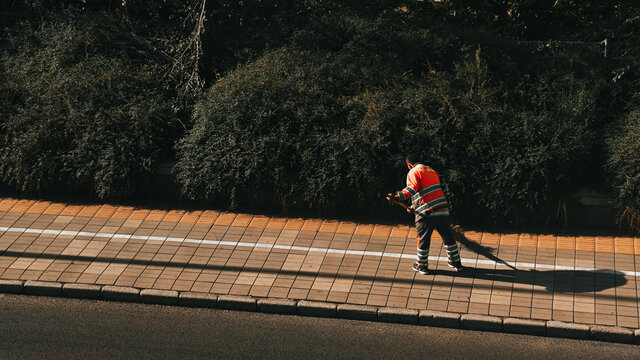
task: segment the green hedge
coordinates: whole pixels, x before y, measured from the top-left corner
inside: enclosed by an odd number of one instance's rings
[[[381,184],[376,183],[376,164],[389,146],[389,142],[377,137],[379,130],[385,130],[384,126],[360,117],[368,99],[342,96],[332,90],[331,85],[340,86],[329,79],[325,85],[315,82],[321,78],[326,79],[338,68],[330,59],[316,57],[307,52],[278,50],[231,74],[210,89],[201,101],[196,104],[194,115],[194,127],[178,146],[177,179],[184,185],[186,194],[193,199],[226,199],[235,207],[243,202],[276,201],[286,206],[327,208],[337,206],[356,207],[375,193],[381,194]]]
[[[609,156],[607,164],[611,175],[610,180],[617,207],[621,214],[620,219],[621,223],[628,226],[636,231],[640,231],[640,109],[636,108],[624,119],[617,124],[610,132],[607,141]]]
[[[480,51],[460,62],[454,73],[437,78],[434,84],[415,92],[410,111],[406,111],[407,127],[414,130],[404,136],[403,149],[414,148],[441,170],[458,216],[463,219],[499,223],[546,223],[553,221],[558,207],[570,202],[571,194],[583,181],[589,166],[583,160],[592,154],[594,141],[593,122],[593,99],[598,89],[569,75],[551,80],[548,74],[537,75],[524,73],[515,82],[503,83],[492,74],[480,56]]]
[[[189,199],[227,200],[232,206],[263,204],[272,194],[283,207],[312,208],[324,211],[347,209],[369,212],[384,211],[382,197],[386,192],[403,187],[405,170],[403,160],[408,151],[420,152],[426,162],[441,172],[458,219],[501,223],[546,222],[582,179],[585,167],[581,159],[590,156],[593,139],[593,100],[598,90],[597,82],[587,83],[572,72],[561,76],[538,72],[555,61],[565,61],[568,70],[580,69],[568,59],[555,60],[542,57],[537,65],[527,67],[528,59],[520,59],[523,70],[515,80],[500,78],[501,68],[499,62],[488,64],[478,47],[460,46],[460,38],[440,39],[437,26],[431,32],[408,26],[403,29],[391,21],[356,19],[341,22],[339,18],[319,20],[333,26],[313,24],[306,30],[296,34],[293,46],[271,52],[229,74],[210,89],[196,105],[192,129],[178,145],[177,177]],[[450,64],[434,65],[444,55],[458,59]],[[326,41],[333,31],[347,35],[339,41]],[[422,47],[404,49],[402,58],[396,55],[405,45],[419,43]],[[320,32],[317,28],[334,29]]]
[[[151,176],[157,160],[178,158],[174,173],[187,198],[200,201],[223,201],[235,208],[278,206],[283,208],[311,209],[322,214],[391,214],[382,197],[389,191],[403,187],[406,152],[416,152],[441,173],[457,222],[546,224],[570,209],[571,193],[582,186],[614,192],[628,221],[638,223],[636,142],[637,110],[631,110],[637,91],[637,40],[640,33],[639,11],[628,3],[575,5],[567,2],[484,2],[450,1],[434,6],[428,1],[359,1],[347,3],[321,0],[291,1],[208,2],[201,29],[200,0],[175,3],[158,0],[119,2],[75,1],[22,0],[0,5],[0,17],[6,24],[0,39],[0,181],[3,187],[29,192],[76,189],[103,197],[132,195]],[[519,40],[538,40],[541,33],[545,39],[598,41],[610,38],[609,58],[603,58],[600,44],[544,46]]]
[[[29,192],[76,189],[89,189],[100,197],[131,195],[140,180],[150,175],[159,156],[168,151],[179,134],[177,130],[175,94],[162,79],[164,69],[129,47],[119,33],[110,30],[116,25],[110,17],[99,13],[68,11],[49,17],[36,27],[26,24],[10,33],[9,45],[1,56],[3,75],[3,91],[12,95],[2,97],[4,111],[0,157],[0,180],[10,188]]]

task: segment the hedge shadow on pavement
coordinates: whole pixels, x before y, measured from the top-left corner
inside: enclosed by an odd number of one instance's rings
[[[507,290],[512,291],[514,283],[533,285],[536,292],[535,287],[544,287],[546,291],[560,293],[582,293],[597,292],[624,285],[628,281],[625,274],[619,271],[606,269],[588,270],[551,270],[545,271],[537,270],[469,268],[465,271],[459,272],[437,269],[430,270],[428,275],[413,274],[409,275],[381,276],[375,276],[351,274],[343,274],[331,272],[299,271],[253,267],[204,264],[185,262],[160,261],[105,257],[80,256],[55,254],[8,251],[0,252],[0,258],[7,257],[18,259],[30,258],[37,259],[51,259],[75,262],[102,262],[124,264],[191,269],[212,270],[239,272],[245,271],[263,273],[275,273],[285,275],[308,276],[322,276],[346,279],[366,280],[380,282],[412,284],[425,284],[453,286],[450,277],[468,278],[493,281],[481,283],[456,283],[455,287],[472,288],[485,288]],[[597,294],[598,298],[626,299],[637,301],[637,297],[605,294]]]

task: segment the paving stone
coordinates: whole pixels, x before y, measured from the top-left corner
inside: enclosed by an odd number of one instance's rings
[[[72,298],[91,299],[101,299],[101,286],[97,285],[89,284],[81,284],[69,283],[63,285],[62,290],[63,296]]]
[[[622,343],[634,343],[634,331],[630,329],[620,327],[600,326],[592,326],[590,330],[591,334],[591,339],[600,341]]]
[[[273,299],[261,299],[257,301],[257,306],[259,311],[268,313],[287,314],[295,314],[297,310],[297,302],[294,300],[275,298]]]
[[[178,301],[179,305],[189,307],[213,308],[217,307],[218,296],[215,294],[192,292],[183,292],[179,294]]]
[[[460,321],[461,315],[457,313],[451,313],[438,311],[428,310],[423,310],[419,312],[419,324],[421,325],[437,327],[456,328],[460,328]]]
[[[377,308],[375,307],[363,305],[339,304],[337,307],[337,316],[340,318],[351,319],[356,320],[375,321],[377,320]]]
[[[140,290],[135,288],[128,287],[114,286],[103,286],[101,295],[103,299],[113,301],[134,302],[138,302],[140,297]]]
[[[577,339],[590,339],[590,326],[582,324],[569,323],[557,321],[547,321],[546,328],[547,336],[556,337],[570,338]]]
[[[55,282],[37,281],[29,280],[24,283],[24,289],[25,293],[30,295],[49,296],[62,296],[62,283]]]
[[[218,298],[218,307],[222,309],[232,310],[249,311],[257,311],[257,306],[256,299],[251,297],[244,296],[224,295],[219,295]]]
[[[502,319],[498,317],[484,315],[474,314],[462,314],[460,320],[461,324],[461,328],[465,329],[485,331],[489,331],[498,332],[502,331]]]
[[[303,300],[297,302],[297,312],[299,315],[306,316],[320,317],[333,318],[337,316],[337,305],[333,303],[318,302],[314,301],[309,301]]]
[[[544,336],[546,333],[546,322],[541,320],[526,319],[516,318],[505,318],[503,321],[503,331],[507,333],[524,334],[529,335]]]
[[[176,305],[178,302],[178,298],[179,292],[170,290],[148,289],[144,289],[140,291],[140,298],[141,302],[150,304],[167,305]]]
[[[19,280],[10,280],[0,279],[0,293],[16,294],[20,294],[24,293],[24,285],[23,281]]]
[[[378,320],[382,322],[394,323],[411,324],[418,324],[418,319],[419,311],[414,309],[398,308],[392,308],[386,307],[378,309]]]
[[[573,294],[551,294],[549,288],[593,288],[593,278],[616,285],[614,272],[554,277],[552,270],[540,270],[536,275],[536,282],[541,288],[531,288],[532,274],[524,270],[517,278],[494,284],[491,280],[459,278],[454,283],[414,287],[398,286],[400,282],[413,279],[413,272],[400,273],[396,267],[407,265],[384,257],[379,260],[358,259],[353,263],[349,257],[311,254],[325,260],[309,271],[390,278],[384,286],[371,281],[342,283],[333,276],[303,277],[279,273],[272,277],[240,275],[227,269],[191,273],[180,268],[161,270],[137,266],[127,267],[114,285],[119,269],[102,269],[100,264],[90,265],[34,262],[31,270],[7,269],[7,259],[0,259],[0,271],[6,279],[0,279],[0,292],[46,295],[152,303],[178,304],[184,306],[245,310],[327,317],[337,317],[458,328],[468,328],[524,334],[558,336],[640,344],[640,329],[633,331],[637,326],[637,300],[634,286],[617,286],[606,304],[599,297],[600,291],[574,298]],[[415,234],[412,226],[363,226],[347,222],[260,217],[230,213],[210,213],[205,217],[185,215],[184,211],[138,210],[99,205],[83,207],[60,213],[69,218],[56,218],[59,210],[51,210],[49,215],[10,213],[3,215],[8,226],[83,231],[71,241],[79,243],[66,250],[92,256],[116,257],[122,254],[140,261],[169,260],[186,263],[193,258],[203,265],[212,258],[214,265],[249,266],[283,269],[284,263],[299,270],[304,257],[294,264],[286,252],[247,249],[249,262],[234,255],[235,251],[223,247],[186,249],[179,244],[145,243],[145,236],[154,236],[156,240],[187,237],[215,240],[243,241],[258,238],[276,244],[326,247],[376,251],[405,252]],[[633,270],[638,257],[634,255],[634,238],[565,237],[524,234],[493,234],[468,232],[464,235],[484,245],[493,246],[503,260],[552,265],[556,264]],[[114,239],[126,243],[122,249],[102,248],[90,233],[119,233]],[[447,256],[441,243],[436,243],[437,251],[432,255]],[[46,202],[40,211],[62,207]],[[502,284],[513,285],[513,292],[498,289]],[[458,286],[468,290],[462,295],[451,288]],[[63,252],[67,244],[61,244],[51,251]],[[208,294],[214,286],[216,291],[235,295]],[[516,292],[522,292],[522,301],[514,302]],[[293,250],[290,254],[300,257],[304,250]],[[485,315],[463,315],[446,310]],[[408,307],[431,308],[421,311],[404,308]],[[58,284],[77,280],[84,284]],[[616,251],[616,255],[603,253],[598,250]],[[522,318],[498,318],[510,315]],[[155,283],[158,290],[148,290]],[[334,303],[306,301],[313,299]],[[59,276],[67,271],[65,279]]]

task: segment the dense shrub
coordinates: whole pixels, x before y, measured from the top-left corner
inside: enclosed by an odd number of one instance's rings
[[[584,186],[615,193],[627,218],[637,220],[637,186],[634,182],[636,162],[624,152],[633,149],[638,80],[637,45],[640,32],[640,8],[622,0],[605,3],[565,1],[448,1],[444,2],[375,0],[342,2],[329,0],[183,1],[19,0],[0,4],[0,50],[0,180],[4,186],[30,191],[75,186],[90,187],[100,196],[132,194],[139,181],[149,176],[157,159],[179,153],[175,174],[187,197],[197,200],[223,200],[234,207],[274,205],[327,212],[380,213],[384,208],[383,194],[403,186],[405,168],[402,160],[408,151],[417,152],[442,175],[457,220],[503,223],[545,223],[565,209],[573,191]],[[607,58],[603,58],[603,38],[608,38]],[[610,130],[605,144],[602,130]],[[571,41],[547,43],[547,39]]]
[[[618,209],[620,210],[621,216],[620,220],[624,225],[628,225],[634,229],[640,231],[640,109],[635,109],[625,119],[621,121],[611,130],[607,140],[609,153],[609,157],[607,165],[611,173],[610,180]]]
[[[390,131],[379,124],[369,123],[360,116],[366,105],[366,99],[342,96],[333,92],[331,85],[339,86],[328,74],[345,80],[330,59],[313,56],[307,52],[281,50],[267,55],[255,62],[231,74],[210,89],[202,101],[196,104],[194,116],[194,127],[179,145],[179,161],[176,168],[179,181],[184,185],[186,194],[193,199],[220,197],[231,201],[234,206],[243,202],[260,200],[273,194],[286,206],[319,207],[342,205],[361,202],[383,189],[376,182],[375,164],[383,155],[389,143],[383,138],[377,138],[379,131]]]
[[[594,88],[569,76],[549,80],[548,76],[530,76],[507,84],[501,83],[488,71],[479,51],[458,64],[452,76],[445,74],[434,79],[435,84],[415,93],[407,119],[407,128],[413,129],[402,138],[402,148],[412,148],[424,154],[423,158],[431,159],[433,166],[442,169],[444,179],[448,182],[450,195],[460,218],[518,224],[551,220],[560,202],[565,203],[578,184],[584,182],[583,174],[589,169],[583,159],[589,156],[594,138],[592,130]]]
[[[392,19],[322,18],[294,36],[294,46],[272,52],[230,74],[210,89],[196,106],[194,127],[178,145],[177,177],[188,197],[194,199],[226,199],[233,205],[257,202],[275,193],[284,207],[310,207],[318,209],[358,209],[362,211],[381,210],[383,193],[401,187],[405,170],[401,161],[409,150],[421,153],[426,161],[442,173],[458,218],[513,223],[544,221],[577,184],[586,166],[579,160],[590,153],[593,99],[597,88],[571,75],[557,76],[536,72],[550,62],[544,59],[520,79],[502,82],[500,64],[487,64],[478,48],[459,46],[461,40],[454,37],[439,41],[438,28],[422,30],[414,26],[399,27]],[[450,63],[442,62],[444,56],[458,60]],[[419,40],[423,47],[410,48]]]
[[[89,187],[100,197],[127,195],[133,191],[139,180],[152,173],[155,162],[164,150],[165,154],[177,137],[174,101],[175,94],[162,79],[163,69],[148,57],[118,42],[119,33],[112,31],[113,20],[105,15],[88,12],[68,11],[48,18],[35,29],[26,24],[10,34],[9,45],[1,57],[4,79],[2,87],[12,95],[3,99],[3,108],[12,110],[3,113],[2,146],[0,150],[0,179],[9,187],[26,191],[65,190],[65,186]]]

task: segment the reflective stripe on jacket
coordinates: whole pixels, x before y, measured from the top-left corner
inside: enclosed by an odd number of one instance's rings
[[[407,175],[407,187],[398,192],[399,200],[402,201],[411,199],[411,208],[415,211],[416,221],[424,217],[449,215],[447,199],[441,187],[438,174],[431,168],[422,164],[416,164]]]

